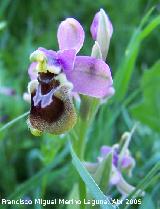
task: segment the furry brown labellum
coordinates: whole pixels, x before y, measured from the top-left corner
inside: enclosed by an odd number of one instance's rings
[[[55,79],[56,75],[52,73],[48,72],[46,73],[39,73],[38,76],[38,84],[36,88],[31,92],[31,108],[28,122],[31,129],[35,129],[41,132],[46,132],[54,134],[60,134],[64,133],[69,130],[75,125],[76,121],[76,114],[70,93],[70,90],[67,85],[61,85],[59,81]]]

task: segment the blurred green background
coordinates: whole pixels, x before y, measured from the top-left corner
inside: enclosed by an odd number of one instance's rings
[[[23,99],[23,93],[27,91],[27,85],[29,81],[27,70],[29,63],[29,54],[40,46],[49,49],[58,50],[57,38],[56,34],[59,23],[67,17],[74,17],[83,25],[86,35],[85,42],[80,54],[89,55],[93,44],[90,33],[90,26],[95,13],[102,7],[108,14],[114,27],[114,31],[110,46],[107,62],[112,69],[113,79],[119,67],[124,60],[125,50],[134,32],[144,15],[152,6],[156,6],[153,16],[158,15],[160,11],[160,2],[153,0],[98,0],[94,1],[90,0],[63,1],[59,0],[22,0],[0,0],[0,109],[0,126],[29,110],[29,105]],[[160,77],[159,71],[154,75],[144,76],[146,70],[152,67],[155,62],[159,59],[160,51],[159,26],[142,43],[131,80],[128,87],[128,91],[125,100],[134,92],[138,92],[134,99],[125,106],[120,102],[112,105],[111,103],[103,105],[97,115],[97,119],[90,132],[86,155],[86,159],[92,161],[96,160],[101,145],[106,144],[111,145],[119,140],[123,132],[130,130],[137,120],[141,122],[138,127],[133,139],[130,147],[137,164],[133,174],[133,178],[129,180],[132,184],[136,185],[146,174],[160,158],[160,139],[159,131],[160,107],[159,82],[154,87],[147,98],[147,103],[143,96],[144,84],[152,77]],[[32,136],[28,130],[25,119],[22,120],[0,133],[0,198],[5,198],[10,196],[20,185],[53,160],[56,154],[62,149],[66,140],[65,136],[60,138],[51,136],[46,134],[38,138]],[[60,166],[59,166],[52,172],[47,173],[43,178],[36,182],[33,188],[22,197],[28,198],[43,197],[46,199],[67,197],[73,185],[77,178],[77,174],[71,164],[69,155],[67,155]],[[150,185],[147,190],[150,208],[156,208],[160,207],[160,184],[158,180]],[[4,87],[12,90],[12,95],[9,96],[4,93]],[[114,111],[121,106],[118,116],[114,117]],[[157,99],[153,101],[152,95],[157,91]],[[143,118],[143,114],[148,114],[149,120]],[[50,208],[61,208],[62,206],[47,207]],[[43,208],[36,206],[32,206],[32,208]],[[156,110],[150,112],[149,109]]]

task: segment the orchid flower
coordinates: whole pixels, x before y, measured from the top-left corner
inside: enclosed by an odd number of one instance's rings
[[[98,159],[100,163],[108,154],[112,152],[113,157],[112,164],[112,174],[110,182],[112,185],[116,185],[120,182],[121,178],[121,171],[129,169],[128,170],[130,171],[127,173],[131,175],[132,169],[133,169],[135,165],[135,161],[133,157],[131,155],[128,149],[125,152],[122,156],[120,156],[119,147],[119,146],[120,145],[116,144],[111,147],[107,146],[102,146],[100,152],[100,157]]]
[[[101,169],[101,163],[103,163],[107,158],[111,153],[112,155],[111,169],[109,181],[110,186],[115,186],[122,195],[123,199],[124,198],[132,192],[135,188],[135,187],[131,185],[124,179],[123,175],[124,173],[130,177],[132,176],[132,171],[135,166],[135,160],[132,156],[128,148],[131,137],[133,133],[134,129],[133,128],[131,132],[125,132],[122,136],[119,144],[115,144],[112,146],[105,146],[107,145],[102,146],[100,150],[100,154],[97,158],[97,162],[84,162],[84,165],[94,178],[95,178],[95,174],[98,173],[98,169]],[[144,191],[138,190],[137,193],[141,195],[144,195]],[[105,179],[106,178],[102,176],[99,178],[103,178]],[[104,174],[101,171],[102,175]]]
[[[77,56],[77,54],[83,45],[84,39],[84,30],[78,21],[72,18],[68,18],[60,23],[57,34],[59,47],[59,51],[48,50],[44,48],[39,48],[30,55],[30,59],[32,63],[29,68],[28,71],[31,80],[28,86],[28,90],[31,95],[31,109],[28,121],[29,127],[34,134],[39,134],[43,131],[55,134],[60,134],[66,132],[74,126],[76,122],[76,114],[72,100],[71,93],[76,93],[98,98],[110,97],[113,93],[113,83],[110,68],[103,60],[88,56]]]

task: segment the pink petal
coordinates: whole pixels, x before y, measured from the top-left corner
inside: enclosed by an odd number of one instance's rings
[[[114,185],[118,184],[121,178],[121,173],[115,168],[116,169],[112,169],[114,170],[111,176],[110,182],[113,186]]]
[[[64,22],[63,20],[59,26],[57,34],[58,41],[60,50],[71,49],[75,49],[77,53],[80,50],[83,45],[84,39],[84,31],[82,27],[78,21],[73,18],[67,18]]]
[[[105,157],[107,155],[113,150],[112,147],[110,147],[105,145],[101,147],[100,152],[102,157]]]
[[[38,50],[42,51],[45,55],[47,58],[47,64],[52,65],[57,65],[60,63],[57,63],[57,52],[52,50],[44,49],[46,48],[39,47]]]
[[[73,70],[75,60],[76,56],[76,51],[73,49],[69,49],[71,50],[60,50],[57,54],[58,59],[60,64],[62,65],[64,72],[67,71]]]
[[[96,14],[94,17],[93,21],[91,25],[90,30],[93,40],[96,40],[97,38],[98,27],[99,19],[99,12],[97,13]]]
[[[121,166],[122,164],[122,168],[126,168],[131,166],[132,164],[133,166],[134,160],[131,156],[127,155],[129,156],[124,156],[122,159]]]
[[[47,57],[56,58],[57,56],[57,55],[56,51],[46,49],[42,47],[39,47],[38,50],[43,51],[41,52],[45,52],[44,53]]]
[[[37,74],[36,67],[37,63],[36,62],[32,62],[34,63],[30,64],[28,71],[29,76],[31,80],[33,80],[37,78],[38,72]]]
[[[82,94],[98,98],[102,98],[106,96],[111,96],[112,91],[110,90],[113,89],[112,84],[113,83],[110,70],[108,65],[103,61],[102,60],[87,56],[77,56],[75,62],[74,70],[68,73],[66,73],[68,80],[72,82],[74,86],[73,92],[74,91],[81,94]]]

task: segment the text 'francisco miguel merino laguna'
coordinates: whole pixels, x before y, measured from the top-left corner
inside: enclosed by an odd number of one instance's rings
[[[82,201],[81,200],[69,199],[53,199],[49,200],[43,199],[33,199],[35,200],[27,199],[10,200],[8,199],[1,199],[1,204],[6,205],[27,205],[38,204],[43,206],[50,205],[62,204],[65,205],[71,205],[75,204],[78,205],[82,204]],[[102,204],[108,204],[107,200],[88,200],[84,199],[83,202],[83,204],[90,205],[95,206],[93,205]]]

